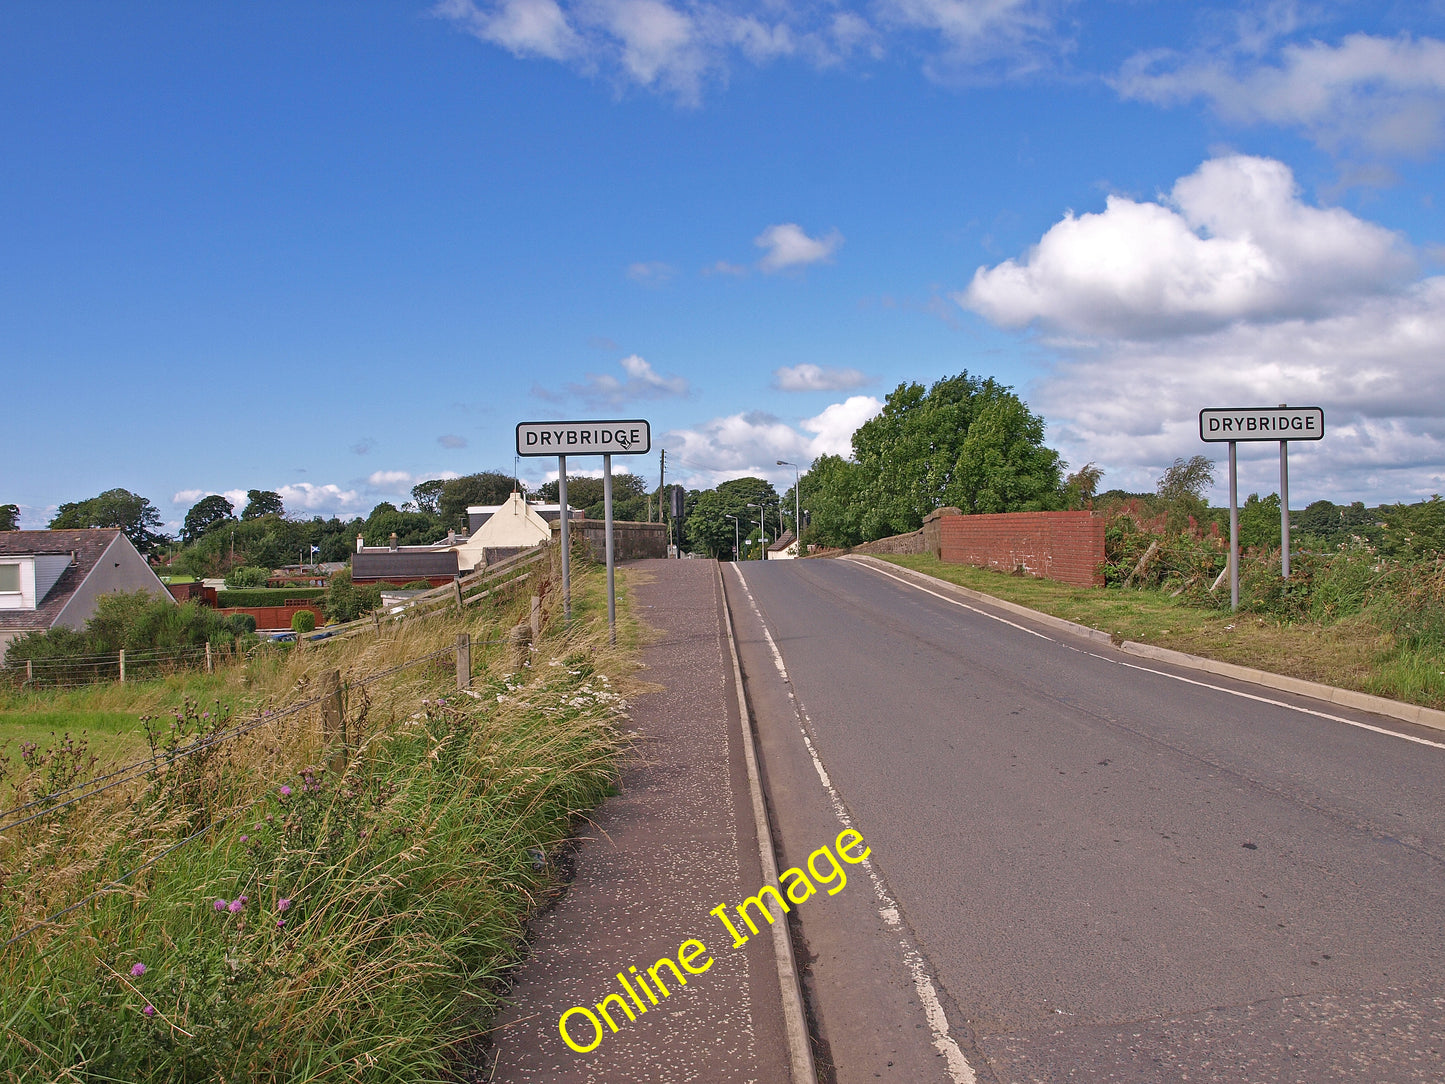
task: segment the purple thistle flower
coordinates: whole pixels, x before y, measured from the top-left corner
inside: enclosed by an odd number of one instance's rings
[[[279,792],[282,797],[289,797],[292,793],[292,789],[287,785],[282,785]]]
[[[228,908],[231,914],[238,913],[243,909],[244,903],[239,899],[231,901]]]
[[[225,911],[228,905],[226,900],[219,898],[214,901],[214,909],[217,911]]]
[[[143,1014],[147,1017],[153,1017],[156,1012],[155,1008],[148,1003],[143,1010]]]
[[[283,929],[285,927],[286,923],[284,919],[278,919],[276,925],[276,929],[279,930]]]
[[[283,912],[287,910],[291,905],[292,901],[288,898],[284,898],[277,901],[277,910]]]
[[[243,905],[249,903],[249,896],[243,895],[239,897],[240,901]]]
[[[146,972],[146,967],[144,963],[140,963],[138,962],[131,967],[130,971],[131,977],[139,977]]]
[[[249,836],[244,834],[240,836],[240,842],[244,844],[249,841]]]

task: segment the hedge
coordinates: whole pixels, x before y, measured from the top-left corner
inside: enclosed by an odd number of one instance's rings
[[[217,594],[217,606],[222,608],[233,607],[258,607],[282,605],[288,600],[319,600],[325,597],[326,592],[324,588],[259,588],[255,589],[220,589]]]

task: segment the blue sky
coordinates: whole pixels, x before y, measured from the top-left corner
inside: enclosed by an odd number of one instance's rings
[[[445,0],[441,3],[12,3],[0,8],[0,365],[9,378],[0,444],[0,501],[22,505],[22,526],[43,526],[55,507],[120,485],[151,498],[174,528],[201,495],[275,488],[293,514],[362,514],[427,478],[512,466],[513,426],[522,419],[647,417],[671,479],[702,487],[748,472],[792,482],[774,462],[847,451],[849,435],[896,385],[968,371],[1012,384],[1048,422],[1050,441],[1072,465],[1100,464],[1106,486],[1148,490],[1173,457],[1222,452],[1197,441],[1199,408],[1291,402],[1325,407],[1327,439],[1291,447],[1292,500],[1415,500],[1445,488],[1445,232],[1435,203],[1445,139],[1445,3],[1067,3],[1060,0],[884,0],[809,5],[780,0]],[[1242,491],[1277,488],[1277,450],[1262,444],[1241,450]],[[523,460],[522,477],[538,483],[555,463]],[[657,456],[623,462],[656,480]]]

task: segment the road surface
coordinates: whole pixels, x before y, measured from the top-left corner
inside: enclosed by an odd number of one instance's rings
[[[1299,697],[1140,660],[929,594],[850,561],[737,564],[724,571],[771,802],[781,868],[800,865],[845,825],[859,830],[872,851],[845,889],[792,909],[825,1077],[838,1081],[1445,1081],[1445,736]]]

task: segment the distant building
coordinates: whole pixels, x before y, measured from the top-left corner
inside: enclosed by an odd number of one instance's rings
[[[0,658],[13,640],[34,631],[45,631],[58,626],[80,630],[95,612],[97,601],[104,594],[142,590],[174,603],[169,591],[119,528],[76,530],[44,530],[0,532]]]
[[[765,560],[788,560],[795,559],[798,555],[797,541],[793,532],[790,528],[775,542],[768,546],[765,556]]]

